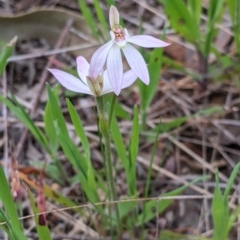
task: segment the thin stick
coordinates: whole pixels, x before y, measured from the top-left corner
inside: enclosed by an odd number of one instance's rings
[[[31,53],[14,56],[11,56],[8,60],[8,62],[13,62],[30,59],[40,57],[49,56],[64,53],[71,51],[73,51],[90,48],[95,47],[99,47],[99,44],[97,43],[89,43],[85,44],[82,44],[74,45],[66,47],[54,49],[46,51],[38,51]]]
[[[115,205],[118,203],[136,202],[140,202],[156,200],[156,201],[173,200],[186,200],[193,199],[191,200],[197,199],[201,200],[206,199],[212,199],[212,194],[208,194],[210,195],[185,195],[171,196],[157,197],[141,198],[131,199],[133,198],[127,199],[123,199],[115,201],[110,201],[104,202],[94,203],[94,206],[107,205]],[[74,209],[89,208],[93,209],[93,205],[91,203],[87,203],[87,204],[73,206],[69,207],[61,208],[44,212],[45,215],[52,213],[70,210]],[[21,220],[27,219],[32,217],[41,215],[43,213],[35,213],[37,214],[32,214],[27,216],[21,217],[18,219]],[[1,222],[0,225],[4,225],[7,223],[5,222]]]

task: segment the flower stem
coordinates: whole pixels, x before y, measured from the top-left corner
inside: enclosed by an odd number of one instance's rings
[[[111,141],[109,128],[108,123],[105,117],[104,110],[104,102],[102,97],[96,97],[96,101],[99,118],[99,128],[102,134],[104,141],[104,160],[106,164],[105,164],[107,179],[108,184],[110,188],[110,199],[111,201],[115,201],[117,200],[117,196],[114,184],[113,170],[112,166],[111,157],[111,149],[110,145]],[[121,233],[121,228],[119,212],[117,204],[114,204],[115,208],[118,225],[118,235],[122,234]]]
[[[142,131],[146,130],[147,125],[146,124],[147,115],[146,110],[143,109],[142,111],[142,115],[141,118],[142,116],[141,121],[142,119],[141,129]]]
[[[108,124],[109,130],[111,127],[112,118],[113,114],[116,101],[116,96],[114,93],[113,95],[110,108],[108,120]]]

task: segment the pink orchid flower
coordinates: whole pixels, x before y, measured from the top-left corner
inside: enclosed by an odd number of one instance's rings
[[[110,83],[106,70],[102,73],[99,73],[95,78],[89,77],[89,73],[90,65],[84,57],[80,56],[76,58],[77,66],[77,71],[80,79],[66,72],[56,69],[48,69],[54,76],[65,88],[74,92],[82,93],[96,96],[100,96],[114,91]],[[123,78],[122,89],[129,87],[137,78],[135,74],[131,69],[123,74]]]
[[[119,23],[119,13],[117,9],[113,6],[110,7],[109,19],[111,30],[110,32],[111,40],[107,43],[101,47],[94,53],[90,62],[90,70],[89,75],[95,79],[103,67],[107,60],[107,68],[108,76],[114,92],[118,95],[121,91],[123,80],[123,67],[121,53],[121,49],[130,67],[134,72],[145,84],[149,85],[149,75],[146,63],[140,53],[129,43],[132,43],[146,48],[165,47],[170,44],[148,35],[141,35],[129,36],[127,29],[123,28]]]

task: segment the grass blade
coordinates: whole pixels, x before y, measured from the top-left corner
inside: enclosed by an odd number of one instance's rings
[[[10,57],[15,46],[17,39],[16,35],[2,50],[1,52],[0,50],[0,75],[2,74],[6,66],[8,58]]]
[[[205,57],[209,57],[208,56],[210,52],[211,46],[213,39],[216,34],[216,31],[214,31],[215,25],[217,21],[218,21],[222,14],[224,9],[223,10],[223,6],[224,0],[210,0],[209,3],[208,11],[208,15],[207,28],[206,33],[203,53]]]
[[[112,136],[115,146],[117,154],[121,162],[125,169],[125,172],[128,168],[128,162],[127,153],[122,136],[115,116],[113,113],[111,128],[111,132]]]
[[[78,173],[79,179],[86,194],[88,198],[91,202],[96,202],[99,200],[98,198],[96,185],[94,175],[94,171],[91,164],[90,159],[85,158],[80,152],[78,148],[69,136],[64,117],[59,106],[55,95],[49,86],[47,86],[48,93],[50,106],[54,124],[55,131],[57,132],[58,140],[63,151],[67,158],[76,169]]]
[[[240,206],[238,206],[232,213],[229,218],[228,225],[228,232],[230,231],[234,224],[234,223],[238,217],[240,213]]]
[[[7,234],[10,239],[13,240],[21,240],[15,230],[12,226],[10,221],[5,213],[1,208],[0,211],[0,220],[1,218],[2,222],[6,222],[4,223],[6,224],[1,226]]]
[[[52,239],[51,236],[49,229],[47,225],[41,225],[39,222],[39,215],[35,215],[34,218],[36,226],[39,239],[40,240],[50,240]],[[35,201],[35,199],[29,188],[25,185],[25,188],[27,191],[28,196],[30,203],[32,209],[34,214],[36,214],[40,213],[40,211]]]
[[[123,165],[127,180],[129,194],[131,194],[132,185],[131,180],[132,177],[129,170],[130,169],[129,164],[129,160],[128,160],[126,148],[117,122],[115,115],[113,113],[112,120],[111,129],[111,133],[115,147],[117,154],[122,164]]]
[[[185,38],[196,45],[198,45],[198,43],[200,39],[200,33],[199,28],[196,22],[194,17],[192,17],[185,4],[184,1],[180,0],[170,0],[172,1],[166,0],[157,0],[164,5],[164,10],[166,14],[167,15],[171,25],[177,32]]]
[[[212,205],[212,215],[213,219],[214,229],[213,239],[216,240],[223,239],[227,239],[228,229],[228,224],[229,216],[227,203],[225,202],[219,186],[218,171],[216,174],[216,186],[214,192],[213,200]]]
[[[104,12],[103,12],[99,2],[99,0],[94,0],[93,2],[97,16],[98,19],[100,23],[101,27],[101,29],[103,29],[104,36],[107,32],[108,34],[108,24],[106,19],[105,16]]]
[[[227,186],[224,193],[224,199],[227,203],[228,199],[229,196],[230,192],[230,191],[232,188],[232,186],[236,178],[239,173],[240,169],[240,161],[234,168],[228,181]]]
[[[82,124],[81,120],[76,110],[72,104],[69,99],[66,99],[68,108],[71,118],[72,121],[75,128],[75,130],[78,136],[82,143],[83,148],[86,156],[86,158],[90,159],[90,148],[88,139],[85,133],[85,131]]]
[[[98,34],[96,29],[97,23],[96,25],[95,19],[87,6],[85,0],[78,0],[78,4],[81,11],[86,22],[91,30],[92,33],[95,38],[98,39]]]
[[[111,95],[113,96],[108,95],[104,95],[105,106],[106,104],[106,107],[108,103],[112,103],[110,105],[114,107],[113,111],[112,112],[114,111],[115,116],[119,117],[123,119],[130,119],[128,112],[126,112],[118,101],[117,101],[113,99],[117,96],[115,95]]]
[[[194,17],[197,25],[199,25],[201,13],[201,6],[202,2],[198,0],[197,1],[195,0],[188,0],[188,4],[190,13],[191,13],[192,17]]]
[[[52,117],[51,111],[50,104],[48,101],[45,108],[44,118],[45,130],[51,144],[51,145],[53,152],[57,152],[56,151],[58,147],[58,143],[57,134],[54,127],[54,121]],[[59,85],[57,86],[55,90],[55,93],[58,94],[59,89]]]
[[[234,35],[234,39],[236,46],[236,50],[237,54],[240,54],[240,37],[239,39],[240,33],[240,1],[238,0],[227,0],[228,4],[229,12],[231,17],[233,28]]]
[[[18,219],[17,210],[10,191],[4,172],[1,165],[0,166],[0,181],[1,185],[0,198],[2,202],[7,215],[11,223],[12,228],[13,228],[16,233],[18,237],[18,239],[24,240],[27,239],[24,234],[21,227],[20,223]]]
[[[131,183],[129,191],[131,195],[132,196],[136,195],[137,192],[136,187],[136,161],[138,153],[139,139],[139,128],[138,109],[136,105],[134,108],[134,110],[133,127],[131,136],[130,149],[130,155],[128,173],[126,174],[128,174],[127,178],[128,178],[130,183]]]
[[[150,78],[151,80],[148,86],[147,87],[141,82],[139,82],[140,85],[144,85],[140,87],[141,107],[141,108],[143,111],[145,113],[149,106],[155,94],[157,87],[159,83],[160,75],[162,64],[162,59],[163,49],[161,48],[156,48],[152,53],[150,59],[150,61],[148,67]]]

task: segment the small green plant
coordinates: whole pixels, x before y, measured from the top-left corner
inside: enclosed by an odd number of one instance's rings
[[[7,62],[8,58],[10,57],[12,53],[17,40],[17,37],[15,37],[8,42],[10,43],[7,43],[4,47],[3,45],[3,49],[0,45],[0,77],[5,69]]]
[[[240,207],[238,207],[231,212],[230,211],[229,204],[228,200],[231,192],[234,181],[239,173],[240,171],[240,163],[238,163],[234,168],[227,184],[227,186],[223,194],[222,194],[219,186],[218,171],[216,174],[216,186],[214,192],[213,200],[212,205],[212,212],[214,228],[213,231],[213,239],[216,240],[223,240],[228,239],[228,236],[231,229],[232,228],[234,223],[240,212]]]
[[[220,20],[223,13],[223,6],[224,0],[210,0],[209,3],[207,15],[206,27],[204,31],[200,31],[202,1],[187,0],[186,3],[182,0],[174,0],[170,1],[166,0],[157,0],[164,5],[164,10],[167,16],[172,27],[184,38],[188,41],[194,44],[198,52],[199,59],[199,63],[200,83],[206,89],[206,79],[208,71],[208,62],[209,56],[211,52],[216,52],[213,46],[213,40],[216,35],[217,31],[215,24]]]

